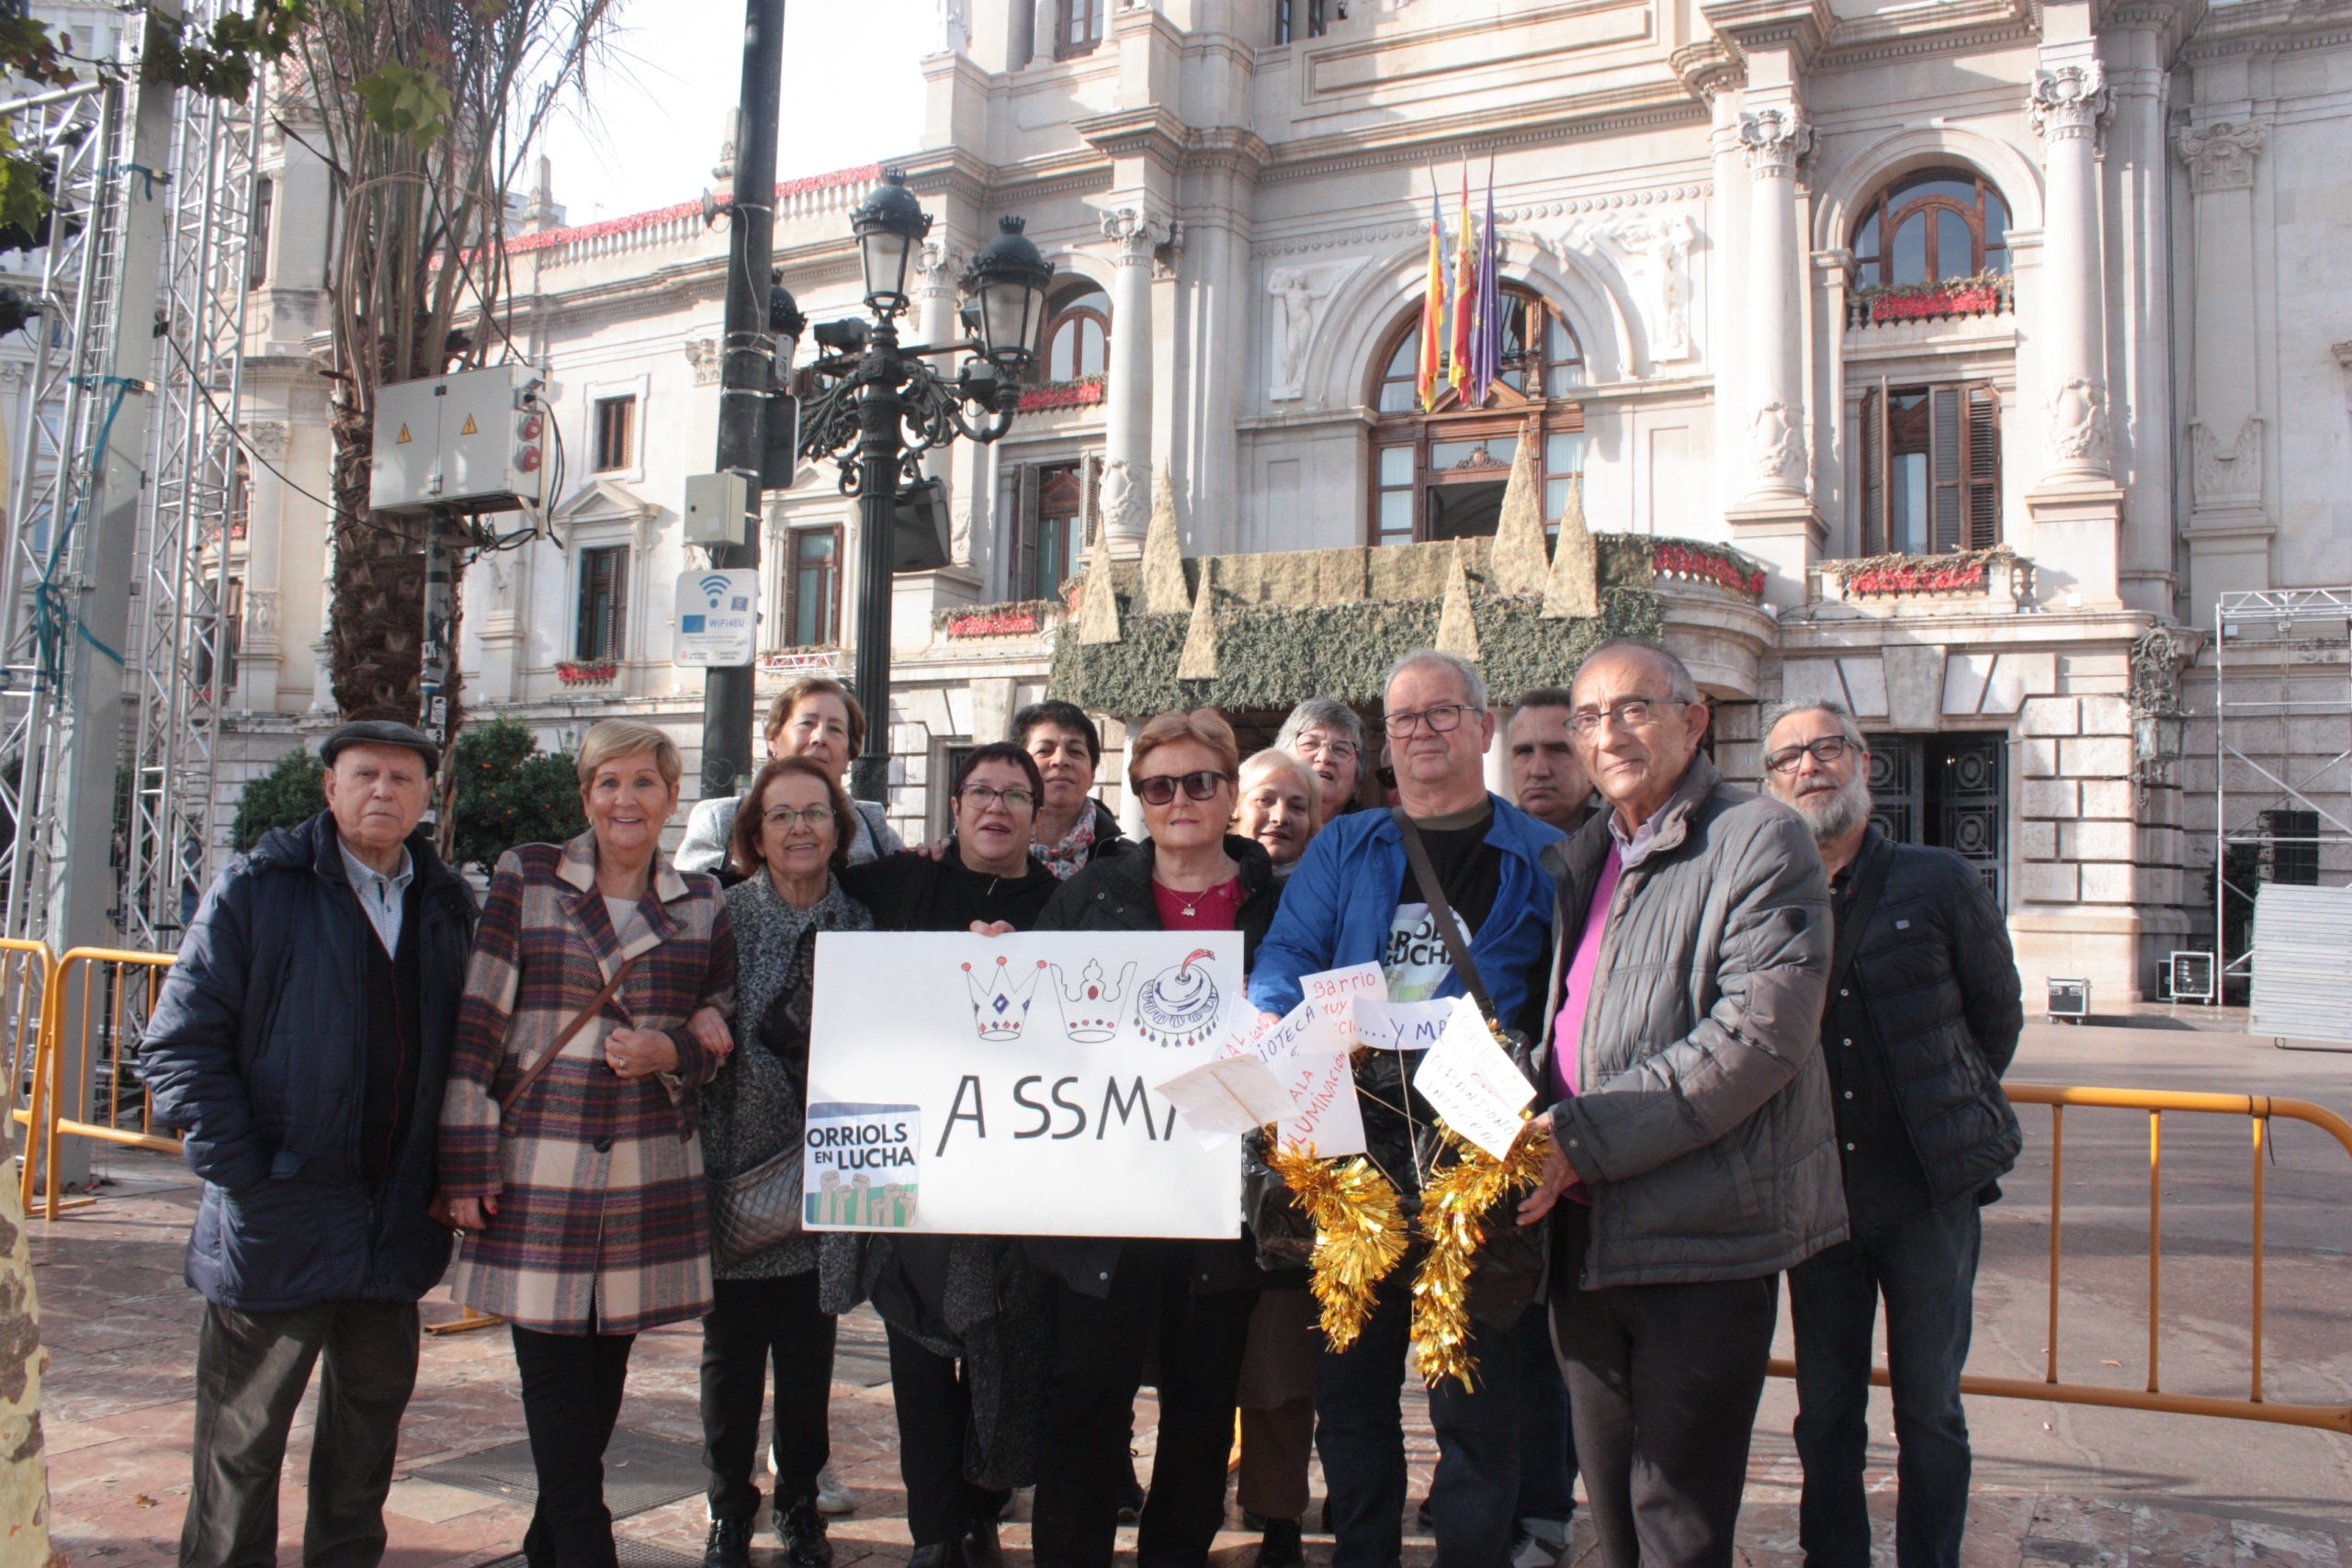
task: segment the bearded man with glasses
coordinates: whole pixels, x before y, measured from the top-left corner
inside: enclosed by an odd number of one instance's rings
[[[1663,648],[1628,639],[1603,644],[1585,659],[1573,682],[1571,727],[1584,768],[1609,808],[1545,855],[1555,882],[1557,938],[1546,995],[1549,1150],[1543,1185],[1521,1205],[1523,1224],[1553,1213],[1551,1309],[1602,1568],[1727,1568],[1777,1314],[1778,1273],[1846,1237],[1846,1219],[1818,1031],[1831,947],[1827,886],[1810,831],[1789,807],[1727,785],[1700,748],[1710,713],[1685,665]]]
[[[1522,1032],[1532,1021],[1530,979],[1549,946],[1550,882],[1538,858],[1561,834],[1486,790],[1483,761],[1497,729],[1485,684],[1474,667],[1455,656],[1422,649],[1397,660],[1385,683],[1385,719],[1400,804],[1395,811],[1366,810],[1335,819],[1313,840],[1290,879],[1249,984],[1252,1004],[1279,1016],[1301,1000],[1301,976],[1372,961],[1381,964],[1393,1002],[1473,994],[1496,1023]],[[1472,1283],[1473,1347],[1483,1371],[1474,1388],[1448,1379],[1428,1395],[1440,1453],[1429,1503],[1439,1558],[1450,1568],[1503,1568],[1512,1553],[1521,1460],[1517,1379],[1510,1374],[1511,1334],[1541,1281],[1541,1236],[1493,1223]],[[1387,1277],[1360,1340],[1345,1353],[1320,1352],[1314,1395],[1334,1535],[1333,1568],[1396,1568],[1407,1480],[1399,1398],[1418,1250]],[[1362,1053],[1356,1074],[1370,1156],[1412,1210],[1440,1156],[1431,1111],[1408,1087],[1417,1055],[1375,1049]],[[1435,886],[1424,885],[1404,836],[1415,834]],[[1451,949],[1458,943],[1477,975],[1458,974]],[[1449,909],[1456,930],[1450,944],[1439,922]]]
[[[1972,1335],[1973,1289],[1981,1242],[1980,1205],[1993,1201],[2021,1148],[2021,1132],[1998,1082],[2015,1054],[2023,1022],[2020,984],[2002,915],[1978,874],[1948,850],[1890,842],[1870,821],[1869,750],[1843,707],[1819,703],[1784,712],[1767,733],[1767,786],[1805,818],[1828,870],[1840,967],[1834,969],[1821,1032],[1852,1235],[1790,1270],[1799,1409],[1793,1435],[1804,1474],[1799,1532],[1808,1568],[1869,1568],[1872,1537],[1863,1483],[1873,1330],[1881,1296],[1885,1300],[1890,1377],[1898,1453],[1895,1547],[1898,1568],[1957,1568],[1973,1463],[1959,1382]]]

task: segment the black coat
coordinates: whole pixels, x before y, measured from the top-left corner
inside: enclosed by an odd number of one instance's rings
[[[271,1313],[341,1299],[418,1300],[441,1280],[452,1237],[425,1213],[435,1183],[440,1111],[476,914],[468,884],[438,858],[423,830],[409,838],[416,898],[401,943],[418,940],[421,1056],[406,1139],[372,1191],[363,1179],[360,1149],[370,1010],[385,1003],[368,992],[370,950],[379,940],[349,885],[334,818],[324,812],[295,829],[277,829],[224,871],[200,906],[164,985],[140,1056],[158,1121],[184,1131],[187,1163],[207,1182],[189,1242],[185,1276],[209,1301],[235,1310]]]
[[[2021,1149],[2021,1129],[1998,1081],[2015,1055],[2023,1023],[2019,980],[2004,919],[1973,868],[1951,851],[1892,843],[1872,829],[1849,873],[1858,884],[1877,856],[1892,856],[1884,885],[1864,927],[1846,987],[1860,998],[1865,1035],[1856,1045],[1877,1052],[1903,1122],[1886,1135],[1907,1137],[1936,1202],[1992,1187],[2013,1166]],[[1833,1033],[1840,1002],[1834,995],[1825,1017],[1825,1051],[1831,1055],[1843,1048]]]
[[[1061,886],[1036,921],[1034,931],[1159,931],[1163,929],[1151,885],[1156,846],[1147,840],[1124,843],[1117,854],[1098,856]],[[1107,1297],[1124,1243],[1115,1237],[1037,1237],[1024,1243],[1032,1261],[1078,1293]],[[1223,846],[1238,867],[1244,897],[1235,924],[1243,938],[1244,971],[1250,967],[1279,903],[1282,886],[1261,845],[1228,834]],[[1190,1284],[1194,1293],[1259,1287],[1262,1281],[1255,1261],[1255,1245],[1248,1239],[1194,1243]]]
[[[1027,931],[1062,885],[1034,857],[1017,878],[968,870],[961,857],[959,841],[951,838],[944,853],[935,860],[911,850],[842,870],[837,875],[844,892],[870,910],[876,931],[962,931],[974,922],[1003,921]]]

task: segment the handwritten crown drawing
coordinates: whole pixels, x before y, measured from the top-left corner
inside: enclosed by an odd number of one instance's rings
[[[1031,1003],[1033,993],[1047,964],[1040,959],[1031,970],[1014,972],[1006,958],[999,956],[991,969],[976,972],[971,963],[963,964],[979,1039],[989,1042],[1011,1042],[1019,1040]]]
[[[1091,959],[1073,984],[1057,964],[1052,969],[1067,1035],[1073,1043],[1096,1043],[1111,1040],[1117,1033],[1122,999],[1137,966],[1132,961],[1123,967],[1115,986],[1105,986],[1101,964]]]

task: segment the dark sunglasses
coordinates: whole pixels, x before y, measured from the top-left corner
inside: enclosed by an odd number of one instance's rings
[[[1213,799],[1220,787],[1229,782],[1227,774],[1214,771],[1201,771],[1184,775],[1154,775],[1136,780],[1135,785],[1137,795],[1145,804],[1156,807],[1170,804],[1180,785],[1188,799],[1198,803]]]

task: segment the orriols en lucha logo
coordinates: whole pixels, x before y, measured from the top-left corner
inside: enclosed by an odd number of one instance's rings
[[[811,1225],[902,1228],[911,1224],[915,1211],[921,1141],[921,1109],[916,1105],[825,1103],[810,1105],[807,1121],[804,1168],[804,1220]]]

